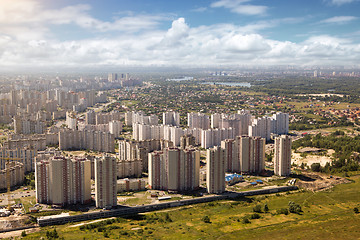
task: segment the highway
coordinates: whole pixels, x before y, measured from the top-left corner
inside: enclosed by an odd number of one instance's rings
[[[223,194],[214,196],[208,196],[191,199],[172,201],[156,204],[152,204],[140,206],[132,207],[125,207],[109,210],[100,211],[68,216],[53,216],[41,217],[37,218],[37,222],[39,226],[44,226],[64,224],[71,222],[76,222],[90,220],[113,217],[118,217],[148,212],[160,210],[168,208],[183,206],[220,200],[231,199],[235,199],[241,197],[275,193],[295,190],[299,189],[295,186],[284,186],[282,187],[275,187],[271,188],[254,190],[241,192],[227,192]]]

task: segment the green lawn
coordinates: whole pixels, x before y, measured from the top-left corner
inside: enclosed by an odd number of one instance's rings
[[[360,214],[355,214],[353,209],[360,206],[360,176],[352,176],[353,183],[339,185],[328,191],[318,192],[303,191],[291,193],[277,194],[247,198],[236,201],[222,201],[195,205],[172,209],[140,215],[132,219],[117,218],[114,223],[105,224],[92,229],[80,229],[80,227],[69,227],[72,225],[56,226],[59,236],[68,239],[199,239],[302,239],[360,239]],[[250,219],[250,223],[242,223],[243,217],[253,213],[253,207],[259,204],[263,207],[266,203],[269,208],[269,213],[260,213],[261,219]],[[289,200],[301,205],[303,212],[299,214],[278,215],[275,211],[281,208],[287,208]],[[54,227],[45,227],[40,232],[28,235],[25,239],[38,239],[42,236],[46,237],[46,232]],[[210,219],[210,223],[205,223],[202,218],[207,215]]]

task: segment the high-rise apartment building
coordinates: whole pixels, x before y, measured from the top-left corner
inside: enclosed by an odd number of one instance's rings
[[[274,171],[275,175],[284,176],[289,176],[291,173],[291,140],[290,136],[286,135],[285,135],[280,136],[275,138],[274,149]]]
[[[117,205],[117,171],[116,158],[109,156],[105,155],[105,156],[95,159],[95,193],[96,207],[99,208],[112,207]]]
[[[96,131],[88,130],[83,131],[73,130],[63,130],[59,132],[59,147],[61,150],[82,149],[88,149],[96,151],[107,152],[115,152],[115,142],[114,135],[109,132]]]
[[[207,192],[210,193],[221,193],[225,191],[225,171],[224,166],[225,164],[226,154],[224,149],[217,147],[213,147],[215,148],[207,149],[206,166],[206,180]]]
[[[188,127],[191,128],[195,128],[202,129],[206,130],[209,129],[210,125],[210,121],[209,116],[206,115],[201,113],[189,113],[187,114],[188,120]]]
[[[275,120],[274,125],[274,129],[273,133],[281,135],[284,134],[288,134],[289,130],[289,114],[287,113],[277,112],[279,113],[274,114],[272,118]]]
[[[90,180],[91,176],[91,166],[90,161],[85,158],[76,158],[72,159],[61,156],[54,156],[48,161],[41,161],[36,163],[35,172],[35,182],[37,202],[42,203],[61,205],[78,204],[76,203],[85,204],[91,202],[91,184]]]
[[[180,126],[180,114],[176,112],[172,111],[168,112],[164,112],[163,115],[163,125]]]
[[[241,136],[236,139],[239,149],[239,154],[240,168],[242,172],[249,173],[261,173],[265,168],[265,138],[255,137]]]
[[[224,160],[224,167],[226,172],[231,172],[236,173],[240,172],[240,163],[238,155],[238,144],[236,144],[237,142],[233,139],[227,139],[222,141],[221,142],[221,148],[224,149],[226,157]]]
[[[256,119],[255,118],[250,126],[249,124],[249,136],[253,136],[258,137],[265,138],[266,140],[270,140],[271,134],[272,132],[273,134],[274,126],[274,119],[267,116],[264,116],[264,117]]]
[[[191,191],[197,189],[199,186],[199,184],[200,152],[194,149],[182,149],[173,147],[171,148],[167,148],[162,151],[163,152],[157,151],[149,154],[149,184],[152,189],[166,190],[179,191]]]

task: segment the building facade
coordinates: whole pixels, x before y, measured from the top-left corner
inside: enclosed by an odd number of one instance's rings
[[[182,149],[174,147],[170,148],[167,148],[162,151],[156,151],[152,153],[149,153],[149,185],[151,189],[165,190],[178,191],[191,191],[197,189],[199,186],[199,184],[200,153],[194,149]]]
[[[206,166],[207,167],[206,171],[206,180],[207,192],[210,193],[221,193],[225,191],[225,167],[224,169],[225,164],[226,154],[224,149],[217,147],[213,147],[215,148],[207,149]]]
[[[95,193],[96,207],[99,208],[113,207],[117,205],[117,173],[116,158],[109,156],[105,155],[105,156],[95,159]]]
[[[275,138],[274,149],[274,171],[275,175],[284,176],[289,176],[291,173],[291,140],[290,136],[286,135],[281,135],[283,136],[277,137]]]

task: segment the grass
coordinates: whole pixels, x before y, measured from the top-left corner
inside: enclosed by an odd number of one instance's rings
[[[71,228],[67,225],[56,227],[60,237],[67,239],[106,239],[105,235],[112,239],[223,239],[260,239],[264,238],[281,239],[360,239],[360,214],[355,214],[352,208],[360,206],[360,175],[350,177],[353,182],[336,186],[331,190],[320,192],[303,191],[244,198],[234,201],[222,201],[200,204],[139,215],[129,218],[118,218],[115,222],[96,227],[91,230],[77,227]],[[276,210],[287,207],[290,200],[301,205],[303,212],[299,214],[277,215]],[[253,213],[253,207],[259,204],[263,207],[266,203],[269,208],[269,213],[260,213],[261,219],[250,219],[250,223],[242,223],[243,218]],[[38,239],[45,236],[47,231],[54,227],[45,227],[39,232],[29,235],[24,239]],[[209,216],[210,224],[204,221],[205,216]]]

